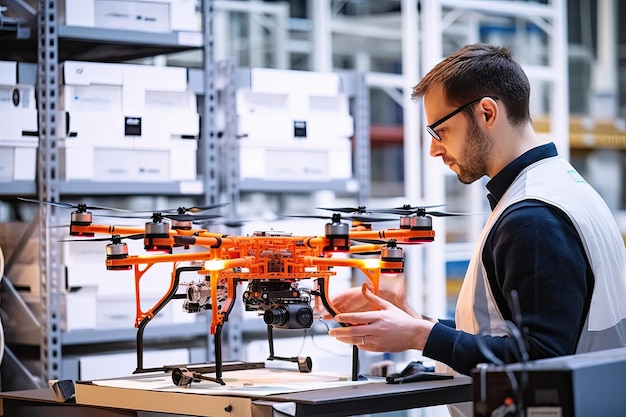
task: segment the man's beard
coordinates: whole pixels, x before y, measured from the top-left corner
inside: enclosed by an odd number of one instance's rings
[[[492,146],[491,138],[483,131],[480,128],[472,116],[469,120],[469,125],[466,133],[467,139],[464,153],[461,160],[456,161],[459,168],[458,179],[463,183],[470,184],[487,174],[487,159]]]

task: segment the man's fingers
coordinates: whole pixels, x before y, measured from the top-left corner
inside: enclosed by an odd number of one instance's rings
[[[361,288],[362,293],[365,299],[376,307],[383,309],[395,309],[396,307],[391,303],[379,296],[373,293],[373,289],[365,285],[365,282]]]
[[[337,314],[333,319],[338,322],[343,323],[350,325],[362,325],[369,324],[373,322],[379,318],[380,312],[379,310],[372,310],[374,311],[357,312],[347,313],[343,313]]]

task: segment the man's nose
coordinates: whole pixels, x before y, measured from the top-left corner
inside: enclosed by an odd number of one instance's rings
[[[444,152],[444,149],[442,145],[441,146],[441,142],[431,137],[430,154],[433,157],[441,156]]]

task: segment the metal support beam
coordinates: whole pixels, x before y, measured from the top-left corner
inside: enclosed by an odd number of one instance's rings
[[[38,169],[37,175],[39,200],[60,202],[59,181],[59,148],[57,119],[59,106],[59,78],[57,0],[39,0],[38,65],[37,98],[39,129]],[[48,227],[52,219],[56,218],[56,206],[40,204],[40,236],[41,300],[41,322],[42,326],[41,343],[41,377],[45,380],[61,378],[61,341],[62,319],[61,299],[64,286],[62,285],[61,246],[55,236],[57,230]]]

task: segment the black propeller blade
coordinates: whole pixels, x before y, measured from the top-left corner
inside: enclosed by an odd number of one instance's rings
[[[362,223],[384,222],[387,221],[397,221],[397,218],[379,217],[374,217],[366,214],[362,215],[355,214],[353,215],[342,215],[339,213],[335,213],[331,216],[317,215],[282,215],[283,217],[302,218],[313,218],[318,219],[329,220],[335,222],[339,222],[342,220],[350,220]]]
[[[373,213],[383,213],[399,215],[404,216],[414,215],[419,216],[423,216],[428,215],[437,217],[454,216],[459,216],[470,215],[470,213],[458,213],[442,211],[428,210],[431,208],[444,206],[443,205],[421,206],[412,206],[406,203],[405,205],[398,207],[386,209],[375,209],[369,210]]]
[[[218,214],[200,214],[196,215],[190,214],[184,213],[186,214],[162,214],[162,218],[167,218],[171,220],[182,222],[183,221],[192,221],[205,220],[217,218],[222,216]]]
[[[37,200],[19,197],[18,196],[18,200],[34,203],[42,204],[46,204],[58,207],[65,208],[72,208],[76,209],[80,212],[84,212],[88,210],[106,210],[120,212],[125,212],[130,213],[133,211],[123,209],[101,206],[95,205],[91,205],[84,203],[75,203],[57,202],[41,200]]]
[[[145,234],[136,234],[123,236],[118,234],[115,234],[110,236],[98,238],[80,239],[67,239],[59,240],[59,242],[74,242],[97,241],[110,241],[113,243],[121,243],[122,240],[126,239],[137,240],[145,238]]]
[[[210,210],[211,209],[223,207],[229,205],[229,203],[220,203],[211,205],[203,206],[183,207],[183,206],[176,208],[161,210],[152,210],[132,211],[135,213],[150,213],[154,212],[183,214],[192,213],[198,213],[204,211]]]
[[[318,209],[337,212],[346,213],[364,214],[369,212],[366,208],[365,206],[360,206],[358,207],[339,207],[333,208],[315,207]]]

